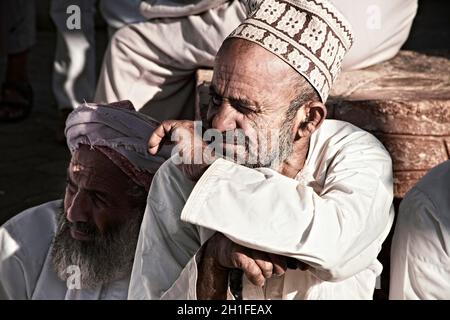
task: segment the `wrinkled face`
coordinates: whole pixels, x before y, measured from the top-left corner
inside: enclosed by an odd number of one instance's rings
[[[81,146],[73,155],[68,170],[68,180],[64,202],[58,222],[58,230],[54,240],[52,254],[55,270],[61,279],[65,279],[70,276],[69,267],[78,267],[81,273],[81,287],[94,287],[102,282],[107,282],[130,273],[139,231],[145,206],[146,193],[144,189],[137,186],[110,160],[98,151],[92,150],[87,146]]]
[[[292,75],[293,69],[276,56],[259,46],[239,39],[234,39],[224,43],[217,57],[211,88],[211,98],[208,113],[209,126],[220,131],[224,135],[234,136],[238,143],[232,144],[229,139],[225,139],[224,149],[233,149],[240,158],[251,159],[254,163],[247,163],[248,166],[271,166],[276,159],[283,161],[292,150],[292,123],[286,123],[286,111],[296,94],[292,87]]]
[[[68,170],[68,178],[64,203],[64,209],[66,213],[67,220],[71,223],[71,235],[75,240],[82,241],[90,241],[92,233],[104,234],[109,230],[116,228],[128,220],[133,214],[133,208],[139,205],[133,197],[125,192],[132,187],[134,183],[115,164],[99,151],[91,150],[90,147],[83,145],[73,154]]]

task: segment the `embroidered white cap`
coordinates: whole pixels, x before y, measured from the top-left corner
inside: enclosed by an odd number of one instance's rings
[[[240,38],[257,43],[283,60],[304,76],[317,91],[322,101],[326,101],[331,87],[341,70],[341,65],[344,55],[351,47],[353,40],[351,26],[340,12],[328,0],[249,0],[250,15],[227,38]]]

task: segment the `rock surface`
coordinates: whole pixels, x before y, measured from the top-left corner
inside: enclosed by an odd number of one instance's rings
[[[402,197],[428,170],[449,158],[450,120],[450,54],[443,57],[402,50],[395,58],[381,64],[362,70],[347,72],[342,74],[335,85],[327,103],[331,108],[333,118],[350,122],[362,128],[375,134],[384,144],[392,156],[394,168],[394,191],[396,197]]]

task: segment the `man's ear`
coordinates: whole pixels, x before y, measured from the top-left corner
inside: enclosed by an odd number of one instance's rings
[[[297,110],[294,129],[296,130],[295,135],[295,140],[309,137],[320,127],[327,115],[327,111],[326,106],[322,103],[318,101],[312,101],[305,104]]]

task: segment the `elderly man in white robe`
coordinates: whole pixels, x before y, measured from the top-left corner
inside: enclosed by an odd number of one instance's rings
[[[389,299],[419,300],[450,299],[450,169],[450,159],[429,171],[406,195],[401,203],[391,247],[391,253],[390,290]]]
[[[175,154],[156,173],[150,191],[137,247],[129,291],[129,299],[223,299],[233,297],[234,269],[240,269],[243,274],[241,296],[245,299],[371,299],[382,268],[377,256],[392,225],[393,217],[392,163],[389,154],[378,140],[370,134],[348,123],[326,119],[325,103],[329,90],[340,71],[342,59],[352,43],[351,27],[343,16],[328,1],[266,0],[254,13],[231,33],[219,50],[214,69],[207,123],[208,129],[203,136],[191,121],[165,121],[154,132],[149,142],[149,152],[156,155],[169,137],[176,141]]]
[[[134,254],[140,226],[145,207],[147,193],[154,174],[165,158],[158,156],[150,156],[146,150],[147,141],[158,123],[144,115],[137,113],[128,101],[112,105],[83,105],[70,114],[66,128],[67,142],[72,155],[68,170],[68,179],[64,199],[49,202],[27,210],[11,219],[0,228],[0,299],[126,299]]]

